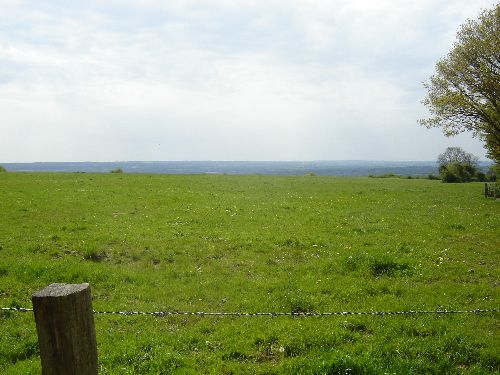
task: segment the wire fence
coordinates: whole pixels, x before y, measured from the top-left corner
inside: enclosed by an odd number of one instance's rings
[[[265,316],[276,317],[288,316],[293,317],[314,317],[362,315],[366,316],[373,315],[380,316],[403,315],[416,315],[433,314],[437,315],[452,314],[472,314],[495,313],[500,313],[500,309],[481,309],[459,310],[418,310],[396,311],[348,311],[326,312],[220,312],[182,311],[155,311],[151,312],[135,311],[92,311],[96,315],[121,315],[125,316],[136,315],[146,315],[159,317],[174,316],[197,316],[201,317],[210,316],[254,317],[261,317]],[[0,311],[27,312],[33,312],[33,308],[7,307],[1,307]]]

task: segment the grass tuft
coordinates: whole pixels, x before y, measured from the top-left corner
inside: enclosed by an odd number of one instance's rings
[[[411,267],[408,263],[400,261],[395,260],[389,256],[384,255],[380,256],[371,257],[368,262],[368,265],[371,275],[375,277],[384,276],[409,275],[411,272]]]

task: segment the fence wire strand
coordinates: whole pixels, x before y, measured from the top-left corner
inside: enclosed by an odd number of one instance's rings
[[[196,312],[183,311],[155,311],[151,312],[133,311],[92,311],[96,315],[122,315],[126,316],[135,315],[147,315],[159,317],[174,316],[221,316],[244,317],[260,317],[264,316],[277,317],[285,316],[298,317],[313,317],[363,315],[389,316],[390,315],[413,315],[434,314],[438,315],[447,314],[469,314],[492,313],[499,313],[500,309],[481,309],[459,310],[445,310],[418,310],[396,311],[362,311],[358,312],[354,311],[318,312],[227,312],[204,312],[200,311]],[[33,308],[6,307],[2,307],[0,310],[4,311],[25,312],[32,312]]]

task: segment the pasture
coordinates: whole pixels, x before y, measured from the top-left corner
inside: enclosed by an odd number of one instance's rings
[[[481,183],[450,184],[420,179],[196,175],[87,174],[78,173],[3,173],[0,177],[0,307],[31,307],[31,293],[53,282],[91,283],[95,311],[315,312],[492,309],[499,309],[500,203],[483,197]],[[499,313],[432,315],[299,317],[167,317],[94,315],[101,374],[487,374],[500,372]],[[0,312],[0,372],[7,374],[36,374],[41,372],[33,313]]]

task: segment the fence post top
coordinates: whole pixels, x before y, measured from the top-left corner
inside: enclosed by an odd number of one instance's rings
[[[62,297],[66,296],[86,290],[90,287],[88,283],[76,284],[53,283],[44,288],[37,291],[32,294],[32,298],[55,297]]]

